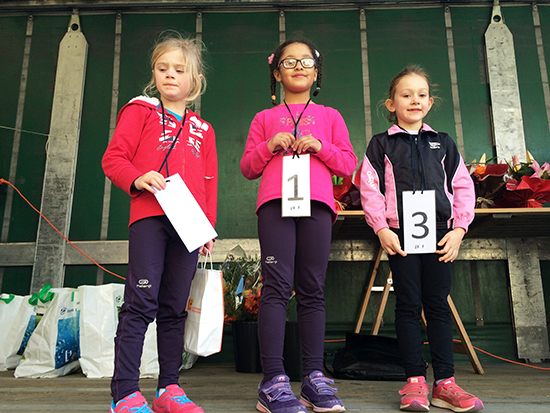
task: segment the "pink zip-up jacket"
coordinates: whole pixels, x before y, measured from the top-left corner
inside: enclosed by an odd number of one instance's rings
[[[425,123],[417,136],[411,135],[396,125],[392,126],[388,131],[374,136],[368,146],[362,166],[360,187],[362,204],[366,220],[376,233],[383,228],[402,228],[402,191],[422,190],[435,190],[436,198],[436,228],[463,228],[466,232],[474,217],[475,192],[473,183],[455,143],[448,134],[435,131]]]
[[[310,180],[311,200],[323,202],[331,208],[335,219],[337,215],[333,193],[332,175],[343,177],[349,176],[354,172],[357,162],[357,158],[350,143],[348,130],[342,117],[338,111],[332,108],[310,103],[305,110],[299,121],[297,139],[310,134],[322,142],[322,148],[317,154],[311,154],[310,171]],[[289,132],[294,134],[294,119],[298,120],[306,104],[292,104],[288,106],[292,112],[292,117],[285,105],[281,105],[261,112],[256,115],[251,124],[243,156],[240,163],[241,172],[250,181],[261,177],[257,201],[257,209],[266,202],[282,198],[282,172],[283,150],[274,153],[269,150],[267,144],[270,139],[280,132]]]
[[[141,96],[133,99],[120,110],[117,120],[117,126],[102,160],[102,166],[107,177],[118,187],[131,195],[130,220],[129,224],[146,217],[165,215],[154,194],[147,191],[137,191],[132,185],[136,178],[152,170],[159,170],[174,139],[182,125],[173,115],[166,111],[164,115],[165,123],[163,131],[163,119],[162,110],[158,99]],[[179,173],[212,225],[216,224],[218,170],[214,131],[211,125],[203,120],[194,112],[188,111],[180,134],[167,160],[169,175]],[[159,172],[166,178],[166,166]]]

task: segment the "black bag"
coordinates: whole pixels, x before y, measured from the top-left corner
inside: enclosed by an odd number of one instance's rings
[[[343,379],[374,380],[397,381],[406,381],[406,375],[396,338],[387,337],[375,335],[364,335],[348,332],[346,335],[346,346],[334,352],[334,358],[332,362],[332,370],[327,367],[327,354],[325,354],[325,368],[334,378]]]

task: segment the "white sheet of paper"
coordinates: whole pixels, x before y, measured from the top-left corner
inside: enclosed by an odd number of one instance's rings
[[[310,154],[303,154],[298,157],[290,156],[283,156],[282,186],[282,217],[307,217],[311,216],[310,185]]]
[[[404,251],[409,254],[432,253],[436,252],[436,242],[435,191],[431,190],[425,190],[423,191],[403,191],[403,199],[404,241]]]
[[[191,252],[213,239],[218,235],[192,194],[191,193],[179,174],[175,174],[166,179],[166,189],[157,191],[155,195],[159,203],[178,234],[182,240],[187,249]]]

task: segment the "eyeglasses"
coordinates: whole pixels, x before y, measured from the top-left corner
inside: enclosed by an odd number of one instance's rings
[[[296,67],[298,62],[300,62],[303,68],[311,68],[315,67],[315,59],[311,58],[296,59],[294,58],[286,58],[288,59],[284,59],[279,63],[278,67],[282,65],[285,69],[292,69]]]

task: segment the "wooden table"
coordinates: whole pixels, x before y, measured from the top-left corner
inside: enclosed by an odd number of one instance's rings
[[[512,316],[516,342],[517,357],[533,363],[541,362],[550,357],[547,323],[540,265],[540,260],[550,260],[550,208],[504,208],[500,209],[475,209],[475,218],[466,235],[457,260],[470,260],[471,271],[477,273],[477,260],[504,260],[508,262]],[[363,211],[350,210],[339,212],[338,219],[333,228],[333,244],[341,261],[356,261],[375,260],[379,245],[377,237],[365,221]],[[388,260],[383,253],[380,259]]]

